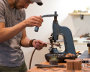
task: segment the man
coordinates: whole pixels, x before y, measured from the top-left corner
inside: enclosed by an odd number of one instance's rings
[[[45,43],[39,40],[34,40],[36,39],[30,40],[27,38],[25,28],[27,27],[31,27],[35,26],[40,27],[43,21],[44,20],[40,17],[42,16],[33,16],[25,20],[25,13],[24,8],[26,8],[30,5],[28,4],[32,4],[33,2],[37,2],[38,5],[42,5],[42,2],[39,0],[0,0],[0,72],[26,72],[27,69],[26,68],[24,60],[24,56],[22,50],[20,48],[21,46],[28,47],[33,47],[37,49],[38,50],[42,49],[45,45]]]

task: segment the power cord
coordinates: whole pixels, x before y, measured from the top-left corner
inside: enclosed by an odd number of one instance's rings
[[[31,65],[33,56],[36,50],[37,49],[34,49],[31,56],[29,65],[29,69],[31,69]]]

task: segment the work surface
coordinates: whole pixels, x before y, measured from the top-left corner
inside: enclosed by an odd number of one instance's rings
[[[31,72],[62,72],[66,70],[66,68],[54,68],[56,67],[52,68],[42,68],[32,67],[34,68],[30,68],[32,69],[28,71]],[[48,62],[44,62],[41,64],[49,65],[49,63]],[[65,63],[61,63],[58,65],[65,65],[66,67],[66,64]]]
[[[63,65],[66,66],[65,68],[58,68],[54,67],[50,68],[39,68],[35,67],[31,68],[28,72],[90,72],[90,68],[88,68],[82,67],[82,70],[76,70],[72,71],[68,70],[67,69],[67,64],[65,63],[59,63],[59,65]],[[50,64],[48,62],[44,62],[41,64],[48,65]]]
[[[44,48],[41,50],[39,50],[35,51],[32,62],[32,66],[30,67],[34,67],[35,64],[45,62],[46,61],[45,56],[45,54],[49,53],[50,44],[49,46],[48,44],[48,46]],[[33,47],[31,48],[23,48],[22,46],[23,53],[24,51],[25,60],[27,67],[28,69],[29,67],[29,63],[31,55],[34,49]],[[87,44],[85,43],[81,44],[83,43],[76,43],[74,44],[75,46],[76,51],[80,51],[80,53],[84,53],[84,51],[88,50]],[[65,48],[64,44],[60,44],[62,45],[60,51],[62,50],[62,52]],[[59,49],[59,48],[58,47],[58,49]],[[87,51],[87,53],[88,53],[88,52]]]
[[[66,66],[65,68],[55,68],[57,67],[49,68],[37,68],[36,66],[30,69],[28,72],[90,72],[90,66],[87,68],[86,69],[83,65],[85,64],[83,62],[82,65],[82,70],[70,71],[67,70],[67,66],[67,64],[65,63],[59,63],[59,65],[63,65]],[[87,50],[83,52],[79,57],[79,59],[88,59],[90,62],[90,53],[89,55]],[[46,62],[43,62],[40,64],[49,65],[49,63],[45,61]]]
[[[32,66],[31,66],[32,68],[35,67],[35,64],[39,64],[43,62],[47,61],[45,60],[45,54],[47,54],[50,51],[48,50],[49,49],[49,44],[48,47],[43,48],[43,49],[35,52],[34,56],[33,55]],[[76,49],[76,51],[80,51],[80,53],[82,53],[82,55],[81,56],[79,56],[79,58],[87,58],[87,56],[86,56],[88,54],[88,48],[86,43],[75,43],[75,49]],[[24,52],[25,55],[25,60],[27,65],[27,68],[29,68],[29,61],[30,61],[31,54],[34,48],[22,48]],[[61,50],[64,50],[64,45],[63,44],[61,44],[62,46]],[[87,51],[87,52],[86,52]],[[90,55],[89,55],[90,56]],[[90,58],[90,57],[89,58]]]
[[[85,63],[82,63],[82,70],[78,70],[70,71],[71,70],[68,71],[67,68],[67,63],[60,63],[57,65],[64,65],[66,67],[62,68],[53,67],[49,68],[37,68],[36,66],[30,69],[28,72],[85,72],[90,72],[90,65],[88,68],[83,66]],[[90,62],[90,55],[89,55],[87,50],[83,52],[82,55],[79,56],[80,59],[88,59]],[[46,65],[51,65],[49,63],[45,61],[45,62],[40,63]]]

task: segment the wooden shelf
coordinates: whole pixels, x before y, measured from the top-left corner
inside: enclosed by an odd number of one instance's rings
[[[69,15],[90,15],[90,13],[69,13]]]

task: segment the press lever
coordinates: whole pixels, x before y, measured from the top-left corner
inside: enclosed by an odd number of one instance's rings
[[[41,16],[42,18],[46,17],[50,17],[59,16],[56,14],[51,14],[49,15],[45,15]],[[34,30],[36,32],[38,32],[39,28],[39,27],[36,26]]]

